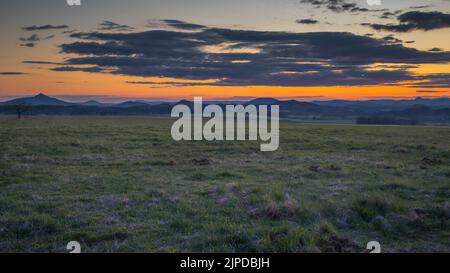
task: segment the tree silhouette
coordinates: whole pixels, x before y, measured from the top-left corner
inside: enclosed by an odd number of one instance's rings
[[[19,119],[21,119],[24,113],[31,111],[32,107],[31,105],[25,103],[21,103],[21,104],[14,105],[14,111],[16,112],[18,120]]]

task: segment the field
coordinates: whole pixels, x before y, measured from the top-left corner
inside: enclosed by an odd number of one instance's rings
[[[310,124],[287,121],[281,123],[280,150],[272,153],[259,153],[259,142],[174,142],[170,136],[171,120],[160,118],[119,117],[115,118],[27,117],[21,120],[3,117],[0,121],[0,252],[67,252],[66,245],[69,241],[80,241],[83,252],[364,252],[367,242],[375,240],[381,243],[383,252],[450,252],[450,128],[402,127]]]

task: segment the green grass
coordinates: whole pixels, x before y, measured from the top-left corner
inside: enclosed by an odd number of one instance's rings
[[[450,252],[450,128],[364,126],[344,125],[314,125],[282,121],[280,150],[272,153],[259,152],[259,142],[173,142],[170,136],[171,120],[154,118],[40,118],[0,118],[0,252],[66,252],[65,247],[69,241],[77,240],[81,243],[83,252],[363,252],[368,241],[378,240],[385,252]]]

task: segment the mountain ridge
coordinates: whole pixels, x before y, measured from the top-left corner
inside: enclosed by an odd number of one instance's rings
[[[280,105],[280,117],[285,118],[312,120],[358,120],[358,118],[364,118],[383,117],[379,119],[375,118],[370,120],[384,120],[400,118],[407,123],[430,122],[444,123],[450,125],[450,98],[425,99],[419,98],[412,100],[398,100],[348,101],[342,100],[311,102],[306,102],[294,100],[280,100],[273,98],[261,98],[243,102],[214,101],[223,108],[227,105],[269,105],[269,109],[272,105]],[[180,104],[187,105],[192,111],[193,107],[193,101],[183,99],[177,102],[161,102],[129,101],[113,104],[103,103],[93,100],[80,103],[68,102],[40,93],[33,97],[26,97],[14,99],[0,104],[0,114],[7,115],[15,115],[19,106],[26,106],[26,115],[122,115],[126,116],[137,115],[158,115],[169,116],[173,107]],[[204,107],[214,102],[203,101]]]
[[[267,97],[264,97],[240,102],[218,101],[215,101],[216,104],[240,104],[247,105],[251,104],[258,105],[272,105],[277,104],[308,107],[315,106],[334,106],[345,107],[362,105],[367,106],[385,106],[396,105],[413,106],[419,104],[430,106],[439,106],[450,107],[450,98],[446,97],[436,98],[424,98],[420,97],[410,100],[391,100],[387,99],[373,100],[336,100],[314,101],[308,102],[290,99],[291,100],[283,100]],[[156,105],[166,103],[175,105],[178,104],[192,104],[191,100],[182,99],[176,102],[169,102],[163,101],[157,102],[153,102],[142,100],[131,100],[118,103],[105,103],[94,100],[90,100],[85,102],[67,102],[63,100],[45,95],[43,92],[30,97],[22,97],[2,102],[0,102],[0,105],[9,105],[28,104],[32,106],[37,105],[43,105],[47,106],[58,105],[75,105],[113,107],[129,107],[149,105]],[[204,101],[203,104],[209,104],[212,102]]]
[[[26,97],[18,98],[8,101],[2,103],[2,105],[22,105],[22,104],[34,106],[42,105],[49,106],[59,105],[60,106],[68,106],[73,104],[56,98],[50,97],[42,93],[39,93],[38,95],[31,97]]]

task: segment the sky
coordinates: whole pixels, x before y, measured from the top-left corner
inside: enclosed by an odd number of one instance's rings
[[[206,99],[232,100],[259,97],[271,97],[309,101],[335,99],[412,99],[418,97],[450,97],[450,0],[380,0],[380,5],[369,5],[373,0],[124,0],[82,0],[81,6],[69,6],[65,0],[0,0],[0,100],[43,93],[73,101],[97,100],[108,102],[132,99],[173,100],[202,96]]]

